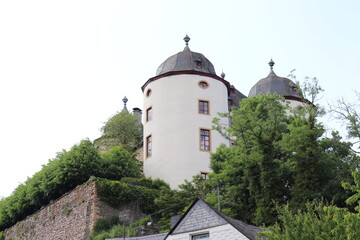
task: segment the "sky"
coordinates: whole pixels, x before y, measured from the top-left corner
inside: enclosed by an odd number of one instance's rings
[[[100,129],[108,118],[123,108],[122,100],[125,95],[128,99],[128,110],[137,107],[142,109],[143,99],[141,87],[147,80],[155,75],[158,66],[171,55],[183,50],[184,46],[183,38],[187,33],[191,39],[188,45],[192,51],[204,54],[213,64],[218,75],[223,71],[226,75],[225,79],[246,95],[254,84],[269,73],[268,61],[272,58],[275,63],[274,70],[277,75],[285,77],[295,68],[297,77],[301,81],[306,76],[317,77],[324,90],[320,103],[326,106],[340,98],[355,101],[355,90],[360,89],[359,69],[360,49],[360,2],[355,0],[340,1],[332,0],[240,0],[205,1],[136,0],[124,1],[64,0],[60,1],[46,0],[2,0],[0,6],[0,197],[6,197],[21,183],[38,171],[63,149],[67,150],[85,138],[93,140],[101,136]],[[324,122],[329,129],[337,129],[331,117]]]

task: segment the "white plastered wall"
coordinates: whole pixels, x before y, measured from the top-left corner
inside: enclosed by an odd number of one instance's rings
[[[185,179],[191,180],[193,175],[197,174],[201,171],[209,171],[210,155],[209,151],[200,151],[200,128],[210,129],[211,135],[211,151],[215,151],[218,146],[222,143],[229,144],[217,131],[211,130],[212,126],[212,119],[218,116],[218,112],[228,112],[228,96],[227,89],[224,83],[214,78],[197,75],[187,74],[181,74],[164,77],[153,81],[148,84],[144,90],[144,112],[143,116],[144,132],[144,171],[146,177],[150,177],[154,179],[159,178],[164,180],[170,184],[172,188],[176,188],[179,184],[183,183]],[[210,115],[198,114],[198,100],[208,100],[210,107]],[[146,157],[146,137],[152,135],[152,153],[151,157]],[[151,121],[146,122],[146,110],[151,106],[153,113],[153,117]],[[198,86],[199,81],[204,81],[209,84],[208,88],[204,89]],[[224,124],[228,124],[228,119],[222,119]],[[151,89],[151,95],[147,96],[148,89]]]
[[[209,233],[210,239],[223,240],[249,240],[249,238],[248,238],[232,226],[230,224],[226,224],[224,225],[218,226],[206,229],[195,231],[178,234],[168,236],[165,240],[189,240],[193,239],[190,237],[197,235],[203,234],[205,233]]]

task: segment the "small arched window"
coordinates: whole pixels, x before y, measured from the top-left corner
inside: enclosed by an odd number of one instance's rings
[[[151,89],[148,89],[146,93],[146,96],[149,97],[151,95],[152,91]]]

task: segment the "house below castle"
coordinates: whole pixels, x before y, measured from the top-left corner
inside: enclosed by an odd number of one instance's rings
[[[245,240],[266,239],[257,235],[262,229],[259,227],[246,224],[239,220],[234,219],[213,208],[213,207],[200,198],[197,198],[183,215],[172,228],[170,232],[166,233],[148,235],[144,236],[125,238],[110,238],[105,240],[185,240],[207,240],[211,239],[222,240]]]

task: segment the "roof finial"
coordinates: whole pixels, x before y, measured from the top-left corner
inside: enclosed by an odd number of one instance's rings
[[[275,63],[274,62],[272,58],[271,59],[269,63],[268,63],[270,67],[271,70],[273,70],[273,67]]]
[[[226,75],[225,74],[222,69],[222,72],[220,76],[222,76],[220,77],[224,79]]]
[[[124,104],[124,107],[122,111],[126,110],[127,112],[128,110],[126,106],[126,104],[128,101],[127,97],[125,96],[122,100]]]
[[[185,41],[186,45],[187,47],[188,45],[189,40],[190,42],[190,37],[186,34],[186,35],[183,40]]]

